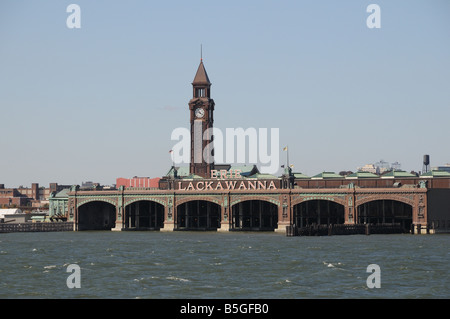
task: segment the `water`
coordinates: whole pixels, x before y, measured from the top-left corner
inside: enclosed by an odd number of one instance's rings
[[[363,235],[320,237],[288,237],[273,233],[244,233],[176,232],[170,233],[148,232],[91,232],[18,233],[0,234],[0,298],[200,298],[279,298],[450,298],[450,281],[449,272],[450,256],[449,245],[450,235]],[[368,276],[367,267],[370,263],[380,265],[381,288],[368,289],[366,282]],[[80,288],[68,289],[66,281],[70,273],[66,271],[69,264],[80,265]]]

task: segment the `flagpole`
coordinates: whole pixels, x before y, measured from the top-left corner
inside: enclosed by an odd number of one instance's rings
[[[171,157],[172,163],[172,167],[174,168],[175,167],[174,163],[173,150],[170,150],[169,153]]]
[[[289,148],[287,145],[287,166],[289,169]]]

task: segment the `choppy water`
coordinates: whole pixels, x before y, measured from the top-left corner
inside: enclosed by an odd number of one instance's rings
[[[176,232],[170,233],[148,232],[56,232],[52,233],[22,233],[0,234],[0,298],[272,298],[450,298],[449,266],[450,262],[450,235],[365,235],[318,237],[292,237],[271,233],[244,233]],[[381,288],[368,289],[366,282],[368,276],[367,267],[370,263],[379,265],[381,272]],[[68,289],[66,282],[69,274],[66,269],[70,263],[80,265],[80,288]]]

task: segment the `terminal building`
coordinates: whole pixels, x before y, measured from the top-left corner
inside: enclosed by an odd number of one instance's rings
[[[198,143],[194,137],[198,133],[202,134],[208,129],[213,127],[215,105],[211,92],[211,84],[202,60],[193,81],[193,95],[188,104],[191,133],[191,163],[185,167],[172,166],[163,177],[151,180],[138,178],[117,180],[117,187],[105,189],[99,186],[84,190],[75,184],[68,190],[53,193],[50,199],[50,214],[56,211],[74,224],[74,230],[115,230],[119,231],[136,230],[178,231],[187,230],[226,231],[272,231],[285,233],[289,227],[305,228],[314,225],[375,225],[396,224],[407,232],[422,233],[450,231],[450,172],[432,170],[420,176],[399,170],[386,171],[382,176],[369,172],[358,172],[344,176],[329,172],[323,172],[311,177],[295,172],[287,166],[281,177],[261,173],[255,165],[241,166],[218,164],[203,158],[202,151],[208,146],[205,141]]]

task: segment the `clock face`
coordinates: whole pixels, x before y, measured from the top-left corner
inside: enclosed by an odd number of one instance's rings
[[[203,117],[205,113],[204,109],[200,108],[199,108],[195,110],[195,115],[197,118],[201,118]]]

